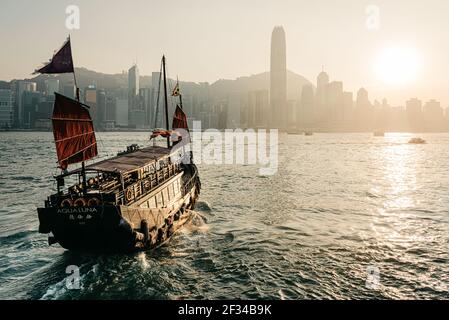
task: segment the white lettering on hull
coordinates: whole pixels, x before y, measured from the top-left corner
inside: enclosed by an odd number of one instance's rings
[[[67,214],[80,213],[96,213],[97,211],[97,209],[93,207],[81,207],[77,208],[61,208],[57,210],[57,213]]]

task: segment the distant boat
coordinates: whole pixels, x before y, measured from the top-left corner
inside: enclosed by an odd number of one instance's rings
[[[414,138],[410,139],[408,143],[411,144],[425,144],[426,142],[425,140],[419,137],[418,138]]]
[[[302,131],[296,130],[287,130],[287,134],[292,135],[302,135],[303,133]]]
[[[307,131],[303,134],[305,134],[305,136],[313,136],[313,132]]]
[[[376,137],[381,137],[385,136],[385,133],[382,131],[377,131],[372,134]]]

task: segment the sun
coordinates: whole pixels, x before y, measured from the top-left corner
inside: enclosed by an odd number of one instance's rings
[[[389,47],[380,51],[375,60],[373,65],[373,69],[376,75],[385,85],[392,86],[403,86],[411,83],[417,80],[420,72],[422,62],[421,61],[421,57],[419,53],[416,49],[407,47]]]

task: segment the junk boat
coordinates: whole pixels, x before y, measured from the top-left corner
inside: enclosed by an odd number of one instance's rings
[[[39,220],[39,233],[50,234],[48,240],[50,245],[57,243],[66,249],[101,252],[113,252],[155,248],[167,241],[173,234],[193,217],[193,209],[200,193],[201,185],[197,168],[193,161],[192,152],[184,152],[185,146],[180,141],[187,138],[176,133],[183,129],[188,132],[186,116],[182,109],[182,103],[176,107],[172,125],[173,131],[169,131],[165,56],[162,60],[164,84],[166,130],[155,130],[150,137],[155,138],[159,136],[167,138],[167,147],[154,145],[141,148],[136,145],[129,146],[126,151],[120,152],[117,156],[88,165],[84,162],[97,156],[97,145],[92,120],[89,113],[89,107],[79,101],[56,93],[52,121],[58,159],[58,165],[62,172],[55,177],[57,191],[46,199],[44,207],[37,209]],[[81,167],[68,172],[68,165],[80,162]],[[177,91],[171,94],[179,96],[179,88],[177,83]],[[178,141],[172,141],[174,136],[178,137]]]

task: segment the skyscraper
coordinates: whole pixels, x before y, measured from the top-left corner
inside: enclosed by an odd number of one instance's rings
[[[97,92],[97,101],[96,105],[97,109],[97,123],[101,126],[103,126],[103,123],[106,119],[106,108],[107,110],[106,101],[106,91],[103,89],[98,89]]]
[[[297,111],[296,118],[296,123],[298,127],[309,129],[313,127],[315,121],[314,98],[314,93],[312,85],[307,84],[302,86],[300,102],[298,105],[299,107]]]
[[[439,102],[433,99],[425,103],[423,107],[423,114],[425,123],[425,127],[426,131],[442,131],[444,127],[444,111]]]
[[[75,99],[76,95],[76,88],[74,84],[72,83],[67,83],[69,84],[64,84],[62,90],[63,95],[64,95],[70,98]]]
[[[11,87],[14,95],[14,101],[13,122],[16,127],[22,127],[24,120],[24,115],[22,99],[23,93],[26,91],[35,92],[37,89],[37,85],[35,82],[31,82],[22,80],[14,80]]]
[[[364,88],[360,88],[357,93],[357,96],[356,105],[358,109],[366,109],[370,107],[371,107],[371,103],[370,103],[368,95],[368,91]]]
[[[0,89],[0,128],[8,128],[12,127],[13,123],[13,94],[12,90]]]
[[[329,81],[329,76],[326,72],[322,71],[317,77],[317,89],[324,89],[328,85],[330,80]]]
[[[327,114],[327,110],[326,106],[328,93],[329,76],[324,70],[317,76],[317,86],[315,103],[316,111],[316,120],[319,125],[323,125],[323,123],[326,119]]]
[[[135,96],[139,95],[139,71],[137,67],[137,65],[134,65],[129,69],[128,74],[128,84],[129,94]]]
[[[144,122],[145,126],[152,126],[153,124],[153,112],[152,108],[153,92],[154,92],[153,88],[140,88],[139,93],[140,102],[141,108],[145,113],[145,117]]]
[[[129,120],[128,125],[135,128],[139,128],[145,126],[145,110],[143,110],[140,101],[139,92],[140,88],[139,83],[139,72],[137,66],[135,64],[128,70],[128,118]]]
[[[423,122],[422,115],[422,101],[416,98],[412,98],[406,102],[406,112],[409,123],[409,126],[411,130],[416,131],[421,131],[423,126],[422,127]]]
[[[333,81],[329,83],[328,88],[327,104],[328,104],[327,114],[327,118],[334,128],[342,120],[343,116],[343,83],[340,81]]]
[[[344,120],[346,125],[350,125],[349,121],[353,120],[352,119],[351,117],[352,117],[354,105],[353,96],[353,94],[354,93],[345,91],[344,93],[343,91],[343,122]]]
[[[251,128],[266,127],[267,118],[268,102],[268,90],[256,90],[248,92],[247,115],[247,126]]]
[[[359,130],[370,130],[374,124],[373,109],[370,101],[369,100],[368,91],[364,88],[360,88],[357,93],[356,102],[356,128]]]
[[[90,85],[84,89],[84,102],[88,105],[90,106],[89,112],[90,112],[93,121],[95,126],[99,125],[98,124],[98,111],[97,109],[98,97],[96,85],[91,84],[93,85]]]
[[[271,127],[279,128],[283,128],[287,127],[287,81],[286,58],[286,46],[285,33],[283,27],[277,25],[272,32],[271,45],[271,53],[270,76],[270,105],[272,117],[271,118]]]
[[[48,96],[54,96],[55,91],[56,92],[59,92],[59,80],[54,78],[49,79],[45,80],[45,94]]]

